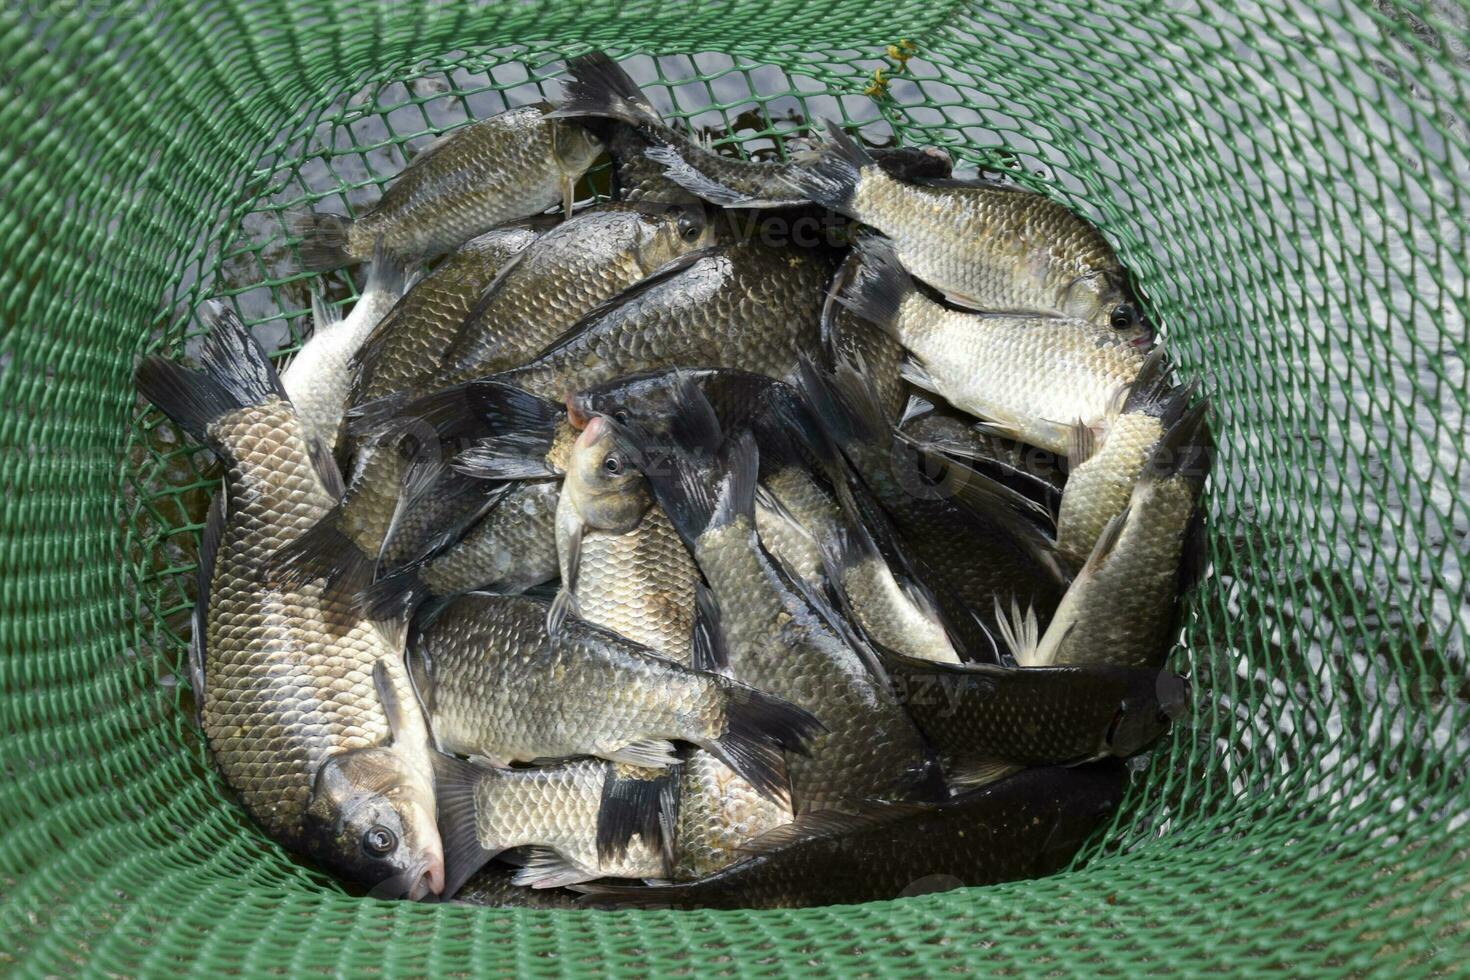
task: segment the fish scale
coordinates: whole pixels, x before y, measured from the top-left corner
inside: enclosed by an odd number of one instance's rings
[[[412,694],[396,647],[371,623],[360,618],[346,597],[325,592],[317,581],[285,594],[265,581],[266,560],[280,546],[318,521],[334,503],[311,464],[290,405],[278,400],[230,414],[211,426],[211,433],[234,459],[226,478],[231,508],[211,585],[205,663],[204,729],[221,771],[247,807],[273,835],[295,839],[319,764],[332,754],[384,743],[389,734],[387,717],[373,684],[373,665],[384,660],[400,697],[412,704]],[[409,739],[428,739],[421,717],[411,712]]]
[[[679,274],[629,294],[586,325],[584,329],[525,366],[500,377],[541,397],[560,400],[568,393],[631,373],[670,367],[726,367],[781,377],[791,374],[801,353],[815,349],[818,338],[820,310],[835,258],[826,250],[778,248],[743,240],[697,260]]]
[[[436,375],[438,366],[479,296],[510,259],[534,242],[540,234],[535,227],[524,225],[490,231],[464,244],[424,278],[383,319],[363,347],[350,404],[359,404],[430,382]]]
[[[583,173],[600,151],[600,145],[577,126],[544,118],[544,106],[513,109],[455,131],[417,154],[375,206],[350,226],[347,235],[347,254],[366,259],[379,240],[387,250],[404,255],[430,255],[448,250],[498,224],[528,217],[562,202],[565,189]]]
[[[443,358],[444,370],[435,380],[443,386],[515,367],[541,351],[588,312],[683,255],[712,243],[712,228],[701,211],[662,210],[611,204],[576,216],[541,237],[499,281],[467,319],[459,336]]]

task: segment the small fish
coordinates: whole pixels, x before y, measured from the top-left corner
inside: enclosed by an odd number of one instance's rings
[[[401,259],[426,258],[447,252],[499,225],[526,219],[558,204],[570,215],[573,187],[604,148],[587,130],[573,123],[547,118],[548,105],[534,105],[509,110],[449,132],[421,151],[407,164],[379,201],[356,220],[333,214],[313,213],[295,216],[293,231],[302,237],[300,253],[307,271],[324,271],[369,258],[376,246]]]
[[[902,703],[932,746],[950,763],[951,784],[972,782],[976,773],[996,773],[1036,765],[1068,765],[1112,756],[1128,757],[1147,747],[1167,730],[1170,719],[1184,715],[1189,683],[1177,675],[1137,668],[1102,665],[1057,667],[1014,667],[985,664],[937,664],[882,651],[884,663]],[[956,778],[956,767],[963,767],[971,776]]]
[[[1099,436],[1090,428],[1077,427],[1067,461],[1071,470],[1061,497],[1057,525],[1057,551],[1076,567],[1084,563],[1108,522],[1123,512],[1142,470],[1162,438],[1186,414],[1196,393],[1192,386],[1172,386],[1162,348],[1157,348],[1150,356],[1116,411],[1110,415]]]
[[[555,578],[558,573],[555,520],[561,486],[556,480],[516,480],[497,493],[490,509],[457,541],[427,559],[409,565],[370,584],[357,599],[367,616],[379,621],[397,621],[422,606],[438,606],[460,594],[481,590],[514,595]]]
[[[474,304],[505,265],[542,235],[541,221],[494,229],[463,244],[414,285],[407,295],[383,318],[357,352],[355,374],[349,404],[355,405],[413,389],[426,390],[434,384],[446,350],[456,337]]]
[[[590,311],[689,254],[700,252],[715,243],[714,228],[699,202],[688,206],[606,205],[577,214],[543,236],[503,270],[468,315],[457,339],[447,349],[437,383],[446,386],[519,366],[542,351]]]
[[[1035,315],[979,314],[946,308],[925,296],[898,263],[893,251],[874,239],[862,245],[863,263],[843,302],[898,340],[913,358],[904,367],[904,377],[922,389],[936,393],[957,408],[985,420],[994,432],[1055,453],[1067,453],[1075,425],[1101,426],[1114,399],[1134,381],[1145,361],[1148,336],[1078,319]]]
[[[490,768],[438,753],[434,759],[447,864],[445,895],[454,895],[462,883],[496,856],[515,848],[525,848],[522,865],[510,881],[514,885],[544,890],[601,878],[668,878],[668,866],[659,823],[672,823],[672,814],[660,810],[673,805],[673,776],[665,773],[649,784],[650,792],[624,792],[618,785],[626,781],[614,763],[586,758],[555,766],[524,769]]]
[[[195,659],[196,698],[214,762],[243,805],[272,837],[348,880],[374,887],[380,893],[420,898],[444,891],[444,859],[438,831],[429,735],[401,659],[401,640],[361,617],[346,595],[313,580],[288,590],[264,574],[271,554],[332,507],[342,483],[329,454],[308,445],[300,422],[264,352],[235,315],[214,306],[197,373],[154,355],[141,362],[136,375],[140,391],[193,437],[209,445],[228,465],[222,499],[200,552],[212,559]]]
[[[579,885],[588,905],[729,909],[792,908],[881,901],[953,888],[987,885],[1050,874],[1064,867],[1121,801],[1126,777],[1122,766],[1109,761],[1075,769],[1037,768],[938,804],[871,804],[858,813],[813,813],[752,842],[744,860],[697,882],[643,885]]]
[[[695,556],[721,612],[723,640],[731,673],[810,710],[827,729],[813,740],[811,756],[788,760],[796,813],[846,806],[868,798],[920,799],[935,793],[934,770],[916,729],[893,698],[871,656],[842,625],[827,602],[788,578],[759,545],[754,507],[759,460],[754,439],[746,432],[715,454],[719,433],[699,424],[702,442],[677,442],[658,451],[648,440],[639,446],[655,496]]]
[[[836,257],[830,249],[774,247],[755,241],[743,241],[683,257],[674,267],[641,282],[587,316],[538,357],[522,367],[419,398],[391,398],[355,408],[349,424],[355,434],[395,430],[425,422],[444,434],[482,399],[475,389],[509,385],[549,402],[561,403],[567,395],[631,374],[673,368],[730,368],[781,378],[793,374],[801,353],[816,348],[820,311]]]
[[[791,193],[867,224],[890,239],[905,269],[959,306],[997,313],[1070,317],[1121,332],[1148,329],[1126,285],[1125,273],[1114,251],[1094,226],[1055,201],[1016,187],[982,179],[905,181],[889,176],[855,140],[836,125],[828,123],[830,149],[810,165],[787,176]],[[696,194],[701,194],[699,182],[671,170],[670,176]]]
[[[453,601],[410,643],[409,664],[441,748],[501,765],[590,754],[636,766],[661,767],[676,762],[671,740],[684,740],[712,752],[771,797],[783,800],[787,794],[782,751],[801,751],[819,724],[804,710],[723,677],[685,668],[615,634],[570,617],[548,623],[550,607],[531,598],[472,594]]]
[[[793,155],[793,160],[761,161],[723,155],[666,123],[634,80],[605,53],[595,51],[567,60],[567,79],[553,118],[611,121],[602,130],[618,161],[618,186],[631,199],[677,200],[670,183],[715,204],[751,207],[801,206],[808,200],[792,185],[809,159],[821,156],[822,149],[809,149]],[[953,165],[947,153],[936,147],[896,147],[870,150],[877,166],[898,180],[948,176]],[[639,160],[640,155],[655,168]]]
[[[633,449],[607,419],[597,415],[588,420],[573,450],[560,497],[557,515],[557,541],[564,595],[570,600],[577,615],[681,663],[689,664],[699,570],[662,510],[655,506],[645,477],[637,467]]]
[[[1013,605],[1008,639],[1017,662],[1023,666],[1110,664],[1159,670],[1177,638],[1183,597],[1200,577],[1203,559],[1203,515],[1198,503],[1213,452],[1206,419],[1208,400],[1202,400],[1182,415],[1153,449],[1133,487],[1125,510],[1107,523],[1082,568],[1070,584],[1044,634],[1020,625],[1019,605]]]
[[[314,328],[311,335],[281,375],[281,381],[296,411],[308,442],[315,439],[330,452],[337,446],[354,376],[356,358],[360,348],[378,324],[404,294],[407,282],[404,268],[391,257],[379,251],[370,266],[366,283],[358,300],[346,318],[329,313],[317,294],[312,299]]]

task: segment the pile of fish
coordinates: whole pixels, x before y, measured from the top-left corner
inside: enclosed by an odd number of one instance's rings
[[[343,320],[316,309],[314,333],[280,376],[240,320],[214,303],[195,370],[154,355],[136,373],[142,393],[222,459],[228,471],[205,528],[190,670],[202,726],[221,776],[271,837],[373,895],[548,906],[782,907],[872,900],[1043,874],[1064,866],[1120,801],[1126,758],[1147,748],[1190,701],[1186,681],[1161,669],[1179,630],[1180,600],[1199,573],[1200,496],[1211,454],[1204,398],[1174,377],[1110,247],[1089,223],[1044,196],[992,181],[952,179],[942,150],[864,147],[837,127],[788,161],[753,161],[721,155],[667,124],[618,65],[597,52],[571,60],[559,105],[521,107],[461,128],[419,154],[362,217],[302,214],[300,256],[311,271],[370,261],[362,296]],[[573,187],[605,156],[614,166],[614,200],[573,207]]]

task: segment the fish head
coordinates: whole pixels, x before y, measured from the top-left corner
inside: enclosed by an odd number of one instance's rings
[[[672,413],[678,379],[673,372],[657,371],[630,375],[589,388],[572,396],[569,403],[570,411],[583,418],[605,416],[621,426],[637,423],[640,430],[654,434],[663,434],[665,423]]]
[[[1106,754],[1118,757],[1132,756],[1158,739],[1169,727],[1172,720],[1181,718],[1186,714],[1189,691],[1188,681],[1177,674],[1162,672],[1156,675],[1141,670],[1129,683],[1105,738]]]
[[[624,434],[603,415],[589,417],[573,448],[562,492],[568,494],[584,526],[612,533],[624,533],[637,526],[653,502],[648,480],[639,468],[636,453]]]
[[[564,174],[579,176],[587,171],[598,156],[603,152],[604,143],[586,127],[568,119],[557,118],[547,121],[551,128],[553,158]]]
[[[444,851],[437,825],[432,773],[390,747],[373,747],[335,755],[321,765],[306,812],[308,851],[319,863],[340,876],[372,887],[373,894],[417,900],[442,893],[445,881]]]
[[[1064,292],[1061,304],[1062,312],[1066,315],[1106,327],[1112,337],[1143,349],[1153,346],[1155,331],[1120,277],[1105,273],[1093,273],[1076,278]]]
[[[640,266],[647,275],[686,255],[716,244],[716,223],[701,202],[660,205],[650,205],[644,220],[644,234],[640,242],[638,256]]]

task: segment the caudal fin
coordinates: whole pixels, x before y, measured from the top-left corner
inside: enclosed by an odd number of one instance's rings
[[[439,828],[444,850],[445,872],[445,885],[442,897],[447,899],[453,896],[468,878],[499,853],[502,848],[486,847],[479,838],[476,816],[476,789],[481,780],[494,771],[446,754],[433,752],[433,760]]]
[[[679,769],[675,768],[643,769],[609,763],[603,786],[596,838],[599,862],[608,863],[623,858],[633,835],[640,835],[645,843],[671,845],[673,841],[665,840],[665,830],[673,828],[678,798]]]
[[[726,681],[725,727],[721,736],[700,746],[716,756],[766,797],[784,806],[790,806],[790,793],[786,770],[784,752],[806,754],[809,741],[825,728],[817,718],[805,710],[782,699],[731,681]]]
[[[857,316],[872,323],[890,336],[900,340],[899,331],[901,311],[905,301],[915,290],[913,279],[900,263],[895,251],[887,241],[876,237],[867,237],[857,247],[860,260],[855,273],[847,287],[837,298],[838,302],[848,307]]]
[[[837,212],[850,214],[854,195],[863,169],[875,166],[872,157],[859,143],[832,121],[828,121],[826,125],[828,140],[815,160],[803,167],[794,169],[781,179],[791,186],[793,192],[802,198]]]
[[[204,320],[210,329],[199,350],[199,370],[191,370],[155,354],[140,362],[135,377],[139,392],[199,442],[209,443],[208,426],[228,413],[277,398],[284,400],[288,397],[266,353],[234,312],[213,301],[204,306]]]
[[[637,84],[618,64],[602,51],[594,51],[566,60],[567,75],[557,107],[549,116],[567,118],[590,117],[615,119],[636,126],[663,124],[659,115]]]
[[[292,234],[302,239],[298,247],[304,270],[310,272],[322,272],[332,270],[361,261],[348,253],[348,239],[353,220],[340,214],[321,212],[306,212],[293,215],[289,220]]]

